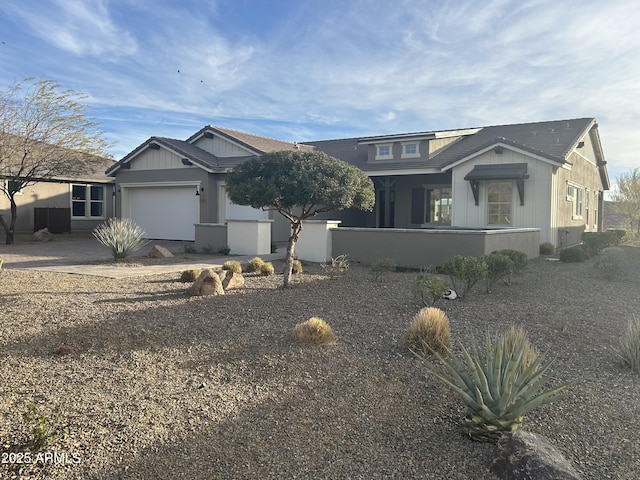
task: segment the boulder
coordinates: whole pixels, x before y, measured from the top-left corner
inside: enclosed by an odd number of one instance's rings
[[[494,456],[489,462],[489,467],[498,478],[506,480],[580,480],[580,477],[569,462],[551,444],[544,436],[529,432],[518,430],[502,436],[497,445]]]
[[[148,254],[148,257],[153,258],[169,258],[174,256],[168,249],[159,245],[154,245]]]
[[[49,232],[48,228],[43,228],[43,229],[36,231],[33,235],[33,240],[36,241],[52,241],[53,239],[53,234]]]
[[[241,273],[235,273],[229,270],[223,270],[218,273],[222,282],[222,285],[225,291],[231,289],[243,287],[245,284],[245,279]]]
[[[217,274],[208,269],[204,269],[189,290],[189,295],[194,296],[219,295],[223,295],[224,291],[221,280]]]

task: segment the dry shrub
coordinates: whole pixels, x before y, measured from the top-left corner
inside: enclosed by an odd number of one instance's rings
[[[449,324],[449,320],[445,312],[436,307],[425,307],[416,314],[405,335],[403,341],[403,345],[408,348],[424,355],[431,355],[434,351],[446,356],[451,346],[451,338]]]
[[[515,354],[515,349],[524,344],[521,365],[521,370],[524,371],[539,357],[539,352],[530,342],[527,334],[523,326],[514,326],[512,325],[507,332],[505,336],[505,346],[510,354]]]
[[[190,282],[194,282],[199,276],[202,270],[198,269],[190,269],[182,272],[180,277],[180,281],[184,283]]]
[[[260,272],[261,270],[262,265],[265,263],[264,260],[259,257],[255,257],[249,261],[246,267],[246,272],[249,273],[256,272]]]
[[[640,319],[634,318],[629,321],[627,330],[625,334],[621,339],[617,352],[623,366],[635,372],[640,373]]]
[[[263,276],[269,276],[274,275],[275,271],[275,270],[272,263],[270,262],[266,262],[261,266],[260,271]]]
[[[292,264],[292,273],[295,274],[301,274],[303,271],[303,267],[301,261],[297,260],[294,260]]]
[[[316,317],[313,317],[308,320],[297,325],[292,332],[292,336],[295,341],[300,344],[313,345],[323,345],[335,343],[336,339],[335,335],[330,325],[320,318]]]
[[[230,260],[223,263],[222,268],[224,270],[229,270],[233,272],[234,273],[242,273],[242,267],[240,261]]]

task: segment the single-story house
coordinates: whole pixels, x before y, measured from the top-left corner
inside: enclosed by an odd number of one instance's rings
[[[326,213],[323,217],[342,221],[341,226],[408,229],[533,227],[540,229],[540,242],[548,241],[559,247],[579,243],[581,232],[602,230],[603,193],[610,185],[596,120],[592,118],[575,119],[438,131],[433,131],[294,143],[281,141],[218,127],[206,126],[185,140],[151,137],[107,170],[105,174],[116,178],[116,215],[131,218],[146,230],[150,238],[184,240],[194,240],[194,223],[223,223],[228,219],[274,219],[273,241],[284,241],[289,235],[288,225],[272,213],[231,204],[225,193],[225,175],[235,166],[253,156],[279,150],[316,149],[343,160],[361,169],[375,181],[376,204],[373,212],[347,211]]]
[[[52,233],[87,232],[92,230],[107,219],[114,216],[114,195],[115,179],[105,175],[103,170],[114,162],[107,159],[96,159],[86,166],[85,171],[73,176],[42,179],[31,185],[23,188],[14,196],[17,206],[17,220],[15,231],[25,233],[47,228]],[[0,213],[8,224],[11,216],[9,199],[4,194],[0,194]],[[0,182],[10,182],[11,180],[0,177]]]

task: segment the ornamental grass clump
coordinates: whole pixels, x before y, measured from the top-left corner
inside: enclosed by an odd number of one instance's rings
[[[383,258],[376,261],[371,267],[371,271],[374,277],[374,281],[378,282],[383,276],[389,272],[392,272],[396,270],[397,265],[394,259],[388,258]]]
[[[297,260],[294,260],[292,264],[292,273],[295,274],[299,274],[303,273],[303,267],[301,261]]]
[[[201,273],[201,269],[189,269],[182,272],[180,277],[180,281],[184,283],[190,282],[194,282],[200,275]]]
[[[223,263],[222,268],[224,270],[229,270],[233,272],[234,273],[242,273],[242,267],[240,261],[230,260]]]
[[[260,271],[262,276],[269,276],[274,275],[275,271],[273,264],[270,262],[265,262],[261,267]]]
[[[324,345],[336,343],[336,337],[330,325],[322,319],[317,317],[313,317],[308,320],[297,325],[292,332],[292,337],[296,343],[307,345]]]
[[[629,321],[627,331],[621,340],[620,345],[617,350],[617,354],[620,359],[623,366],[630,369],[636,373],[640,373],[640,318],[635,318]]]
[[[403,345],[411,350],[421,353],[423,355],[431,355],[434,351],[446,356],[451,346],[451,339],[448,316],[442,310],[432,307],[427,307],[420,310],[414,317],[403,338]]]
[[[264,260],[259,257],[253,257],[248,263],[246,267],[246,273],[260,272],[261,267],[265,263]]]
[[[93,230],[92,235],[96,239],[110,250],[114,260],[120,260],[125,258],[147,245],[149,241],[145,239],[146,234],[144,230],[128,218],[111,218]]]
[[[543,363],[543,356],[538,356],[525,368],[526,336],[515,339],[515,343],[510,343],[505,334],[494,339],[487,335],[484,350],[475,342],[470,350],[461,345],[463,361],[452,354],[445,356],[434,351],[434,356],[440,361],[444,369],[438,367],[423,356],[418,355],[431,374],[454,391],[462,400],[465,406],[463,422],[463,426],[470,438],[476,441],[496,443],[504,433],[511,432],[521,428],[525,414],[539,406],[558,400],[566,396],[566,390],[573,382],[563,384],[542,392],[542,390],[552,377],[548,372],[553,362]]]

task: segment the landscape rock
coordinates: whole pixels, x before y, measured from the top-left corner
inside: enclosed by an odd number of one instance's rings
[[[489,462],[490,469],[501,479],[507,480],[580,480],[580,477],[569,462],[551,444],[544,436],[529,432],[519,430],[503,435],[497,445],[494,456]]]
[[[36,231],[33,235],[33,240],[36,241],[52,241],[53,239],[53,234],[49,232],[48,228],[43,228],[43,229]]]
[[[194,296],[223,295],[224,293],[222,282],[217,274],[208,269],[204,269],[189,290],[189,295]]]
[[[68,355],[72,353],[73,351],[72,347],[68,345],[64,344],[57,349],[55,353],[58,355]]]
[[[153,258],[169,258],[175,256],[167,249],[159,245],[154,245],[148,254],[148,257]]]
[[[218,273],[222,282],[222,285],[225,291],[231,289],[243,287],[245,285],[245,281],[244,276],[240,273],[236,273],[229,270],[224,270]]]

